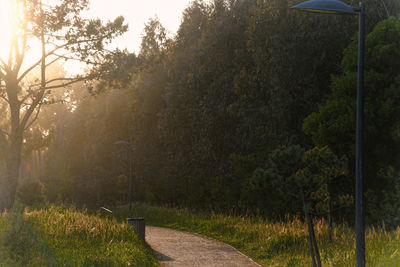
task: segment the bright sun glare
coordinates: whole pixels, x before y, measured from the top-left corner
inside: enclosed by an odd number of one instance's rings
[[[119,15],[123,15],[130,27],[130,31],[123,36],[114,41],[110,48],[111,49],[118,47],[122,49],[128,48],[128,50],[138,52],[140,45],[143,26],[149,19],[157,14],[163,24],[174,33],[177,29],[179,25],[182,10],[190,3],[190,0],[176,0],[172,1],[156,0],[148,0],[140,2],[129,0],[115,0],[110,7],[110,0],[90,0],[90,10],[82,14],[88,18],[95,18],[99,17],[105,21],[112,20]],[[0,58],[7,61],[8,57],[12,28],[10,21],[15,18],[10,3],[17,2],[16,0],[0,0]],[[40,59],[41,50],[39,41],[32,39],[28,41],[29,49],[25,55],[23,69]],[[85,66],[75,61],[71,60],[63,63],[65,70],[71,75],[83,72]],[[48,4],[57,2],[59,0],[41,0]]]
[[[10,24],[11,19],[12,11],[9,0],[0,0],[0,57],[5,60],[7,59],[8,55],[10,41],[11,35],[11,22]]]
[[[7,61],[9,56],[10,45],[12,36],[13,27],[12,23],[13,17],[19,15],[13,10],[12,3],[17,2],[14,0],[0,0],[0,58],[5,61]],[[35,39],[28,39],[28,49],[25,54],[22,69],[28,67],[32,64],[40,59],[41,51],[41,47],[39,41]],[[80,67],[72,65],[68,66],[72,72],[76,73],[81,72]],[[47,1],[42,1],[45,3]]]

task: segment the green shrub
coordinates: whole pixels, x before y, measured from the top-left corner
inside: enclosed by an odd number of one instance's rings
[[[45,192],[45,187],[43,183],[38,180],[33,180],[29,179],[21,184],[18,191],[17,196],[18,198],[23,204],[28,205],[41,204],[45,202],[46,201]]]

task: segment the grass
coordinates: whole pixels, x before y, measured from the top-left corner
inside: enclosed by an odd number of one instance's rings
[[[199,233],[219,240],[232,245],[264,266],[311,266],[308,254],[307,234],[305,224],[300,219],[287,219],[282,222],[271,222],[258,218],[253,218],[195,213],[182,209],[161,208],[142,204],[135,204],[131,213],[125,206],[114,212],[114,219],[84,210],[52,206],[44,208],[28,208],[18,207],[9,213],[5,213],[0,216],[0,266],[158,266],[149,247],[139,239],[130,226],[124,223],[118,223],[129,217],[144,217],[148,225],[161,226]],[[320,248],[323,266],[354,266],[355,260],[354,250],[355,244],[353,230],[345,225],[336,226],[333,233],[333,242],[329,242],[326,225],[322,220],[315,223],[315,229]],[[367,249],[367,266],[400,266],[400,229],[390,232],[386,231],[382,228],[371,228],[366,233]]]
[[[7,214],[3,214],[0,219],[0,266],[154,266],[158,265],[149,247],[139,239],[130,226],[124,223],[119,223],[114,219],[103,218],[95,215],[90,215],[86,210],[51,206],[46,208],[37,209],[20,207]]]
[[[187,210],[154,207],[142,204],[135,204],[131,213],[126,207],[120,208],[114,213],[120,220],[130,217],[144,217],[148,225],[167,227],[202,234],[230,244],[244,253],[263,266],[312,266],[308,253],[307,232],[304,223],[298,219],[287,219],[283,222],[274,223],[258,218],[250,218],[209,214],[192,213]],[[320,250],[323,266],[346,267],[355,265],[355,237],[352,229],[344,225],[336,226],[333,232],[333,242],[329,242],[327,227],[323,221],[319,221],[314,224]],[[366,260],[367,266],[379,266],[392,267],[400,266],[400,229],[389,233],[381,228],[370,228],[366,234],[366,247],[367,255]]]

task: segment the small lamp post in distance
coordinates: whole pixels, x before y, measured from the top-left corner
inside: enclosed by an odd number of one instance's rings
[[[121,145],[126,146],[127,150],[129,165],[129,180],[128,191],[129,211],[131,210],[132,204],[132,186],[133,180],[132,182],[133,177],[133,173],[132,175],[133,170],[132,153],[133,148],[130,142],[122,140],[115,142],[116,145]]]
[[[338,0],[311,0],[301,3],[290,8],[297,10],[309,12],[319,13],[336,14],[359,15],[359,32],[358,55],[357,95],[356,141],[356,185],[355,189],[356,193],[355,201],[356,213],[356,267],[365,267],[365,238],[364,221],[363,198],[363,168],[362,151],[363,129],[363,108],[364,66],[365,22],[365,5],[363,0],[362,1],[359,6],[350,6]]]

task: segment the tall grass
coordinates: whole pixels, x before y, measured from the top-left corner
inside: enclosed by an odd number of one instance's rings
[[[116,216],[121,219],[134,216],[144,217],[148,225],[161,226],[194,232],[214,238],[232,245],[264,266],[311,266],[311,261],[308,253],[307,228],[301,220],[287,218],[281,222],[272,222],[259,218],[251,218],[213,214],[195,214],[185,210],[161,208],[140,204],[135,204],[131,213],[124,207],[117,210]],[[315,230],[320,249],[323,266],[346,267],[355,265],[355,239],[354,230],[344,225],[338,225],[333,230],[333,242],[329,242],[327,225],[323,220],[315,222]],[[373,228],[368,230],[366,236],[367,266],[381,266],[390,267],[400,266],[400,229],[388,233],[382,228]]]
[[[80,211],[75,209],[51,206],[47,208],[37,209],[19,209],[2,216],[0,226],[1,235],[0,258],[1,266],[154,266],[158,265],[150,248],[139,239],[131,227],[124,223],[119,223],[115,220],[104,218],[94,215],[89,215],[86,210]]]

